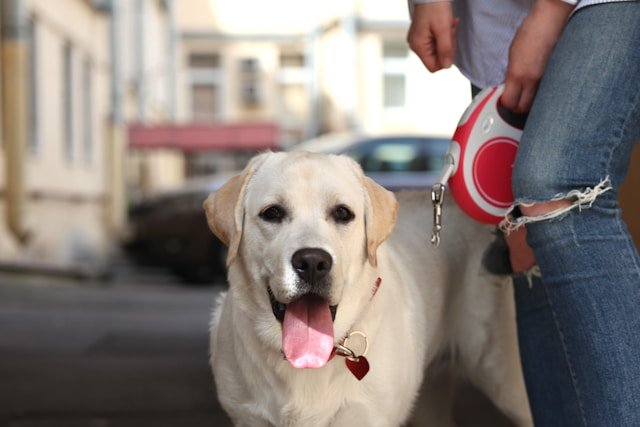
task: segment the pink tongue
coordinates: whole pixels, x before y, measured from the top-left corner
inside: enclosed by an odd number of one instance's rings
[[[333,324],[329,304],[316,297],[306,296],[287,305],[282,328],[282,349],[289,363],[296,368],[320,368],[326,364],[334,347]]]

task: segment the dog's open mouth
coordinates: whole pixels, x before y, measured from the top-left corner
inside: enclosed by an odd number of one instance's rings
[[[282,350],[289,363],[296,368],[318,368],[324,366],[330,358],[334,345],[333,324],[338,306],[330,306],[324,299],[312,294],[306,294],[286,305],[277,301],[270,288],[268,290],[273,312],[276,318],[282,322]]]
[[[269,297],[271,303],[272,311],[274,315],[278,321],[282,322],[284,321],[287,305],[277,301],[270,287],[267,287]],[[338,305],[331,305],[329,307],[332,319],[334,322],[336,316]]]

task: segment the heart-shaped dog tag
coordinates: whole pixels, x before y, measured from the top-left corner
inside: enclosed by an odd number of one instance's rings
[[[360,356],[354,359],[350,358],[345,358],[345,363],[347,367],[351,372],[358,380],[362,380],[368,372],[370,368],[367,360],[364,356]]]

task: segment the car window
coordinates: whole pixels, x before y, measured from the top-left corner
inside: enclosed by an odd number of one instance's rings
[[[365,142],[354,147],[346,153],[360,163],[365,173],[378,172],[414,172],[437,171],[442,167],[444,158],[448,145],[448,141],[444,139],[410,138],[393,139]]]
[[[450,140],[443,138],[425,138],[421,140],[421,149],[424,153],[423,155],[427,160],[427,164],[426,169],[432,171],[440,171],[444,165],[445,156],[449,148]]]

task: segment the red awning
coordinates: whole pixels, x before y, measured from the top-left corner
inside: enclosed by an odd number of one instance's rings
[[[137,125],[129,126],[128,135],[129,148],[140,149],[171,148],[187,152],[198,151],[237,150],[254,150],[279,149],[277,125],[270,123],[241,123],[235,124],[205,125],[201,124],[179,125],[159,125],[155,126]]]

